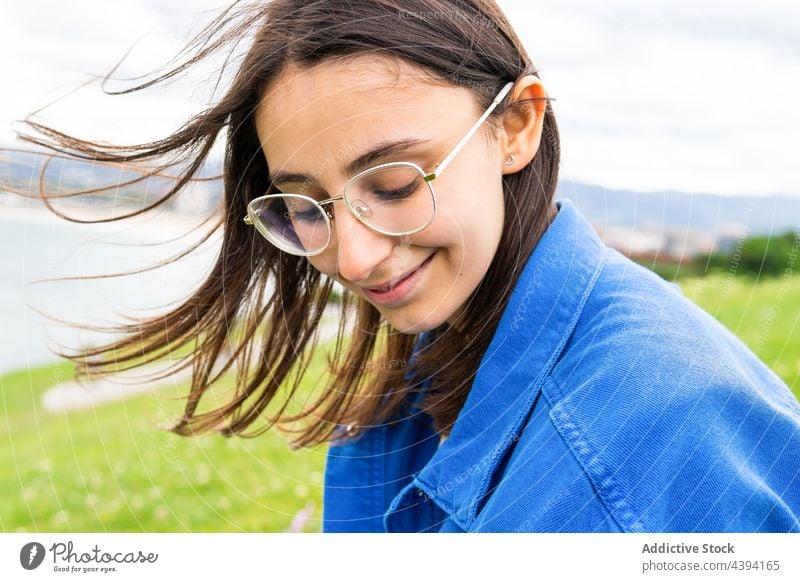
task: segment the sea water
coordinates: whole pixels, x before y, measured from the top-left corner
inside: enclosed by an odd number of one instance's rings
[[[50,347],[62,348],[71,353],[84,344],[95,345],[114,336],[77,330],[74,326],[53,323],[35,310],[79,324],[110,325],[124,321],[121,316],[152,315],[163,313],[195,288],[207,275],[219,250],[220,232],[187,257],[171,265],[131,276],[82,281],[34,282],[39,279],[106,274],[144,268],[176,254],[201,238],[200,230],[179,240],[169,241],[185,234],[201,221],[202,217],[177,217],[164,213],[106,224],[75,224],[58,217],[43,208],[16,208],[0,206],[0,374],[58,360]]]

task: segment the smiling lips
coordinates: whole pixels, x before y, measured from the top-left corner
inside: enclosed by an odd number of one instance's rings
[[[433,255],[431,255],[419,265],[410,271],[398,277],[391,278],[388,283],[382,286],[368,287],[365,288],[366,290],[378,292],[384,292],[389,290],[408,277],[424,265],[429,262],[429,261]]]
[[[388,284],[381,287],[364,288],[364,291],[368,298],[374,302],[382,304],[394,302],[403,298],[409,293],[420,276],[430,262],[435,253],[431,255],[416,268],[410,272],[397,278],[391,279]]]

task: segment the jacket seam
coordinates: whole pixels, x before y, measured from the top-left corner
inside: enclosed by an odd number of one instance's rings
[[[538,395],[541,391],[541,386],[545,382],[537,378],[531,385],[530,393],[525,401],[523,412],[518,415],[512,426],[498,443],[493,451],[475,495],[471,501],[466,507],[466,523],[471,526],[477,518],[479,505],[488,501],[487,495],[492,496],[488,490],[492,479],[503,457],[507,454],[512,444],[517,441],[526,422],[532,412],[533,405]],[[470,528],[462,526],[462,530]]]
[[[461,520],[459,519],[455,510],[447,500],[436,494],[436,488],[432,487],[431,484],[415,476],[415,477],[412,483],[440,508],[443,511],[461,527],[465,529],[460,522]]]
[[[477,517],[477,508],[484,498],[500,460],[508,451],[509,446],[520,433],[525,424],[525,420],[530,416],[536,397],[543,389],[551,375],[554,366],[561,356],[565,347],[575,328],[589,297],[593,291],[598,280],[605,268],[607,257],[605,252],[599,254],[594,270],[586,286],[582,295],[577,302],[574,313],[564,327],[564,333],[537,377],[531,384],[531,393],[526,400],[526,405],[523,412],[519,414],[511,428],[503,437],[502,446],[497,445],[492,455],[489,466],[478,487],[475,496],[467,507],[466,518],[470,527]]]
[[[619,486],[613,475],[603,463],[594,448],[585,437],[584,433],[572,421],[572,416],[568,406],[562,400],[554,404],[543,387],[542,394],[547,400],[551,408],[549,415],[551,421],[567,447],[582,469],[585,477],[590,481],[597,492],[598,496],[608,515],[612,518],[622,531],[627,533],[644,531],[638,522],[633,511],[625,498],[624,489]],[[551,376],[548,379],[561,394],[563,387]]]

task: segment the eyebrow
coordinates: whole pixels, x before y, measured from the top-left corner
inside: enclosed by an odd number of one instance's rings
[[[375,164],[378,160],[407,151],[422,144],[427,143],[431,140],[424,139],[411,138],[407,139],[380,142],[371,149],[348,163],[344,168],[345,174],[349,178]],[[307,173],[278,170],[269,174],[269,181],[274,184],[293,182],[316,182],[315,178]]]

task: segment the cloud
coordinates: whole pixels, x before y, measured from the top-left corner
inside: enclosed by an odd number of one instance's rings
[[[702,2],[655,0],[644,3],[633,0],[561,1],[500,0],[538,68],[554,106],[562,136],[562,177],[619,188],[639,190],[676,189],[724,193],[800,194],[795,161],[790,159],[800,127],[797,105],[800,95],[800,4],[794,0],[775,0],[770,2],[706,0]],[[131,76],[146,73],[165,63],[210,14],[201,12],[222,8],[225,3],[142,0],[110,2],[83,0],[79,5],[51,0],[31,0],[4,5],[4,34],[0,36],[0,61],[9,90],[0,102],[1,141],[10,140],[9,122],[21,118],[87,79],[87,73],[104,74],[138,41],[118,75]],[[95,84],[43,111],[41,120],[83,137],[133,144],[165,136],[206,104],[208,86],[194,80],[128,96],[108,98]]]
[[[38,114],[38,119],[80,136],[132,143],[158,137],[178,127],[185,117],[201,108],[199,101],[192,103],[192,86],[176,85],[169,91],[158,89],[130,96],[105,96],[97,82],[71,95],[69,93],[91,78],[105,75],[131,50],[121,67],[114,74],[115,78],[136,77],[150,72],[164,65],[180,48],[204,3],[197,3],[194,14],[180,28],[168,17],[181,11],[176,2],[166,4],[163,10],[140,2],[104,2],[100,0],[83,0],[78,10],[75,4],[41,0],[11,4],[4,8],[4,26],[8,33],[0,36],[0,61],[5,77],[16,90],[5,93],[0,108],[4,142],[12,138],[9,125],[59,98],[64,98]],[[115,90],[130,86],[131,82],[109,82],[108,89]]]
[[[617,1],[593,3],[568,0],[556,3],[501,2],[522,37],[550,95],[557,99],[554,105],[562,136],[562,176],[612,187],[640,190],[676,189],[734,194],[800,194],[795,165],[789,158],[800,124],[796,109],[800,90],[800,5],[795,2],[720,2],[716,0],[695,4],[659,1],[643,3]]]

